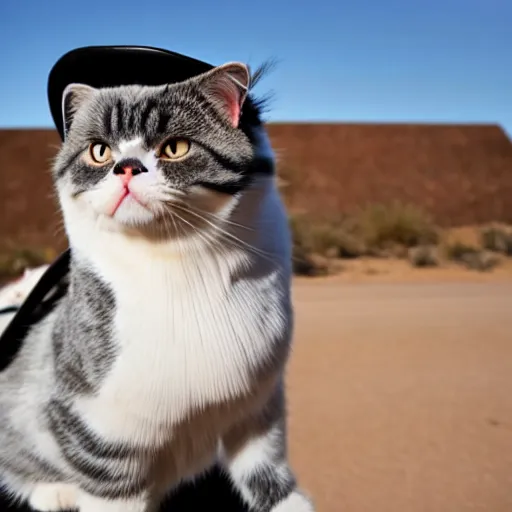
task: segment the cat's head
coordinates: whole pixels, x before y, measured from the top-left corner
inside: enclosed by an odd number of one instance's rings
[[[129,86],[97,89],[81,84],[73,84],[67,87],[63,95],[63,112],[65,124],[65,140],[54,164],[54,176],[64,217],[95,224],[96,228],[161,237],[186,235],[201,219],[204,225],[228,218],[240,197],[258,174],[273,174],[272,154],[255,104],[248,95],[252,78],[246,65],[239,63],[228,63],[184,82],[161,86]]]

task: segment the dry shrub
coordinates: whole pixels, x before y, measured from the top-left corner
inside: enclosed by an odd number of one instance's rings
[[[329,262],[326,258],[319,258],[316,254],[309,253],[299,246],[294,246],[293,249],[292,261],[293,271],[294,275],[313,277],[325,276],[332,272]]]
[[[446,254],[449,259],[466,267],[471,270],[484,271],[488,271],[493,269],[500,263],[500,259],[493,252],[479,248],[469,244],[459,241],[457,241],[446,247]]]
[[[291,233],[292,238],[292,242],[295,249],[302,251],[305,253],[311,251],[310,244],[310,240],[311,224],[305,216],[301,215],[291,215],[289,218],[289,225]]]
[[[344,219],[332,219],[320,221],[313,221],[305,215],[295,215],[290,218],[290,223],[294,245],[299,246],[307,252],[314,253],[332,258],[356,258],[365,254],[365,248],[361,241],[352,233],[345,228]]]
[[[480,249],[479,248],[461,241],[455,241],[445,246],[446,257],[450,260],[460,263],[464,262],[467,258],[479,253]]]
[[[503,254],[507,256],[512,256],[512,231],[510,227],[498,225],[490,225],[492,226],[485,227],[481,230],[480,235],[481,244],[484,249],[497,253]]]
[[[328,269],[318,264],[313,255],[311,244],[311,226],[307,219],[301,216],[290,216],[289,221],[293,246],[292,260],[293,270],[294,274],[304,276],[314,276],[325,275]]]
[[[369,255],[382,257],[401,258],[408,257],[408,249],[416,246],[437,244],[439,237],[437,228],[424,211],[414,206],[396,202],[389,205],[370,205],[361,209],[353,216],[318,220],[313,220],[307,215],[291,215],[290,220],[295,256],[300,273],[310,275],[313,265],[310,255],[314,254],[331,259],[356,258]],[[322,270],[328,273],[332,270]]]
[[[484,251],[478,251],[477,253],[469,254],[463,259],[463,263],[467,268],[471,270],[483,271],[489,271],[495,268],[500,263],[500,259],[494,252],[488,251],[482,250]]]
[[[311,244],[316,252],[336,258],[345,258],[350,259],[360,257],[364,255],[366,251],[363,243],[356,236],[345,229],[342,224],[339,225],[326,223],[318,226],[311,231]]]
[[[370,252],[379,255],[389,247],[400,246],[408,248],[423,245],[437,244],[439,240],[438,230],[431,218],[426,212],[414,205],[405,204],[400,202],[395,202],[388,205],[384,204],[373,204],[361,209],[355,216],[353,221],[355,230],[359,235]]]
[[[422,246],[413,247],[408,250],[408,259],[411,264],[415,267],[423,268],[428,267],[437,267],[440,263],[439,252],[437,247],[432,245],[420,245]]]

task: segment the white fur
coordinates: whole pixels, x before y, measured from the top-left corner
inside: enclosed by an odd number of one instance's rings
[[[284,500],[271,510],[274,512],[314,512],[314,507],[312,503],[303,495],[296,491],[294,491]]]
[[[118,160],[122,158],[134,158],[139,159],[148,170],[152,169],[152,170],[156,169],[156,164],[157,160],[155,154],[146,150],[143,146],[143,139],[139,137],[133,139],[121,141],[118,145],[118,150],[113,149],[113,155],[114,159]]]
[[[85,493],[80,493],[77,504],[79,508],[80,512],[156,512],[158,508],[156,504],[152,504],[143,499],[118,500],[114,501],[109,501],[98,498]]]
[[[93,427],[108,439],[134,441],[151,446],[167,438],[171,426],[184,420],[190,412],[207,404],[220,403],[239,397],[250,391],[252,367],[270,356],[271,340],[286,335],[287,321],[282,315],[269,316],[265,311],[270,301],[287,292],[290,283],[288,241],[286,218],[273,178],[259,180],[239,201],[240,217],[233,220],[248,226],[247,235],[254,237],[254,225],[265,225],[265,237],[242,242],[242,248],[227,250],[219,244],[213,251],[198,239],[185,250],[174,242],[156,243],[142,238],[129,237],[119,231],[97,229],[102,224],[94,222],[63,193],[62,200],[68,233],[75,255],[85,260],[113,289],[117,300],[116,333],[122,351],[96,398],[82,399],[78,407]],[[233,293],[232,277],[243,272],[253,254],[248,244],[259,244],[254,250],[262,252],[272,250],[268,257],[253,258],[251,271],[238,285],[240,289]]]
[[[76,508],[78,496],[78,491],[77,487],[71,484],[37,484],[29,497],[29,506],[35,510],[43,512],[50,512],[62,510],[72,510]]]

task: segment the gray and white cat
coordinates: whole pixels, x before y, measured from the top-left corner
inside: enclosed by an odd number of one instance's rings
[[[100,90],[76,83],[64,91],[65,140],[54,164],[54,180],[72,253],[69,290],[53,312],[31,330],[15,360],[0,376],[0,477],[7,492],[42,512],[78,508],[83,512],[141,512],[157,510],[159,502],[181,481],[193,478],[218,462],[254,512],[312,512],[312,504],[299,489],[287,459],[284,375],[294,325],[291,300],[291,253],[287,219],[275,183],[273,154],[256,103],[248,94],[252,80],[246,65],[229,63],[181,83],[157,87],[128,86]]]

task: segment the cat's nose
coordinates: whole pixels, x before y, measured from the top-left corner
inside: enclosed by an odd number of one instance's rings
[[[143,165],[141,161],[137,159],[126,159],[119,162],[114,166],[113,173],[120,176],[122,180],[126,183],[132,179],[135,176],[142,173],[148,172],[147,168]]]

